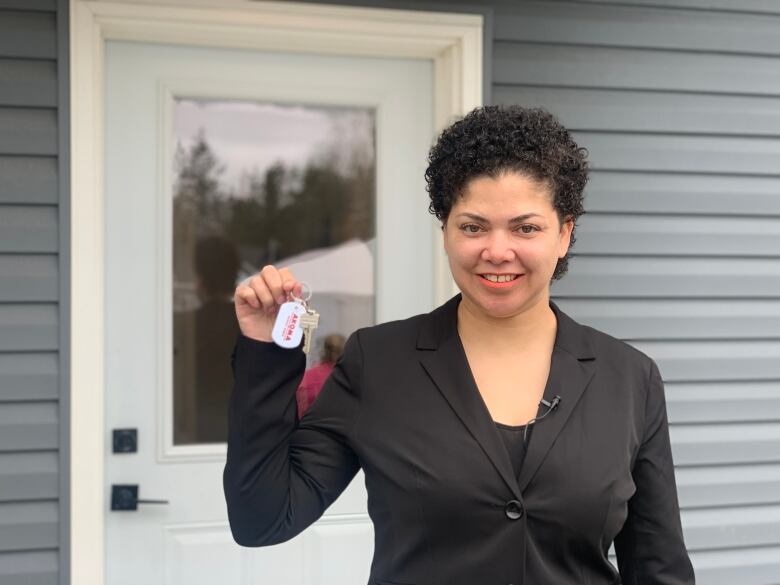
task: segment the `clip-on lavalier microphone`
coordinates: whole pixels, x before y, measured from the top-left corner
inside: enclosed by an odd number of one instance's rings
[[[538,417],[533,419],[527,423],[524,431],[524,435],[523,440],[525,446],[527,442],[528,431],[531,426],[537,422],[543,419],[556,409],[562,400],[560,396],[556,394],[551,402],[544,399],[541,400],[539,404],[548,408],[542,415]]]

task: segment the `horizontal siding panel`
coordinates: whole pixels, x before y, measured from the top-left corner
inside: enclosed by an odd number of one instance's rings
[[[615,48],[585,48],[578,46],[558,46],[551,44],[533,44],[498,41],[493,45],[493,83],[497,85],[532,85],[615,89],[742,94],[747,95],[780,95],[780,77],[777,73],[777,58],[771,57],[718,55]]]
[[[780,462],[780,423],[735,423],[733,424],[671,425],[670,430],[675,464],[681,466],[714,465]]]
[[[639,135],[581,132],[574,135],[577,142],[588,149],[591,167],[596,170],[675,172],[780,175],[780,139],[763,139],[659,135]]]
[[[49,11],[54,12],[56,9],[56,0],[0,0],[0,9],[5,8],[24,10],[33,11],[31,10]]]
[[[579,321],[621,339],[652,340],[742,338],[757,339],[780,339],[780,300],[759,301],[755,300],[745,301],[693,300],[567,299],[558,303],[561,309],[573,316]]]
[[[5,403],[0,410],[0,452],[35,450],[49,450],[58,448],[58,405],[53,402],[26,402],[24,403]]]
[[[601,45],[745,53],[755,53],[780,55],[780,18],[688,11],[674,11],[652,8],[580,5],[574,2],[517,2],[511,6],[501,3],[496,6],[494,38],[498,40],[529,41],[568,44]]]
[[[666,382],[751,381],[768,381],[780,379],[780,341],[735,341],[689,341],[685,342],[655,341],[631,342],[632,345],[655,359]]]
[[[553,296],[571,297],[624,298],[678,298],[693,297],[716,298],[780,298],[780,262],[771,259],[695,258],[590,257],[577,255],[575,246],[575,254],[571,261],[569,273],[560,281],[553,284],[552,291]]]
[[[685,541],[689,550],[700,550],[773,545],[780,544],[780,506],[757,506],[727,509],[683,511],[682,517],[685,528]]]
[[[780,504],[780,463],[771,465],[700,467],[677,468],[676,475],[678,493],[681,509],[698,508],[764,504]]]
[[[57,49],[56,36],[56,15],[43,12],[8,10],[0,13],[0,57],[17,57],[51,59],[55,58]]]
[[[556,114],[567,128],[574,131],[664,132],[671,133],[780,136],[780,98],[676,93],[508,86],[500,85],[493,90],[494,102],[498,104],[519,104],[524,106],[543,107]]]
[[[750,382],[666,383],[667,408],[670,422],[674,424],[718,422],[780,421],[780,379],[770,381]]]
[[[780,259],[780,218],[763,219],[759,218],[744,219],[725,217],[720,218],[687,216],[674,216],[608,215],[586,214],[579,222],[576,252],[583,254],[603,254],[612,255],[616,249],[621,253],[642,256],[666,255],[677,256],[765,256]]]
[[[704,551],[692,552],[691,557],[698,583],[705,585],[773,585],[778,583],[777,577],[780,573],[780,547],[762,547],[754,549]]]
[[[0,304],[0,351],[36,351],[57,350],[59,345],[58,340],[58,306],[54,304]]]
[[[0,551],[19,551],[29,549],[49,549],[58,547],[58,505],[57,501],[45,502],[0,503]]]
[[[0,154],[41,155],[56,155],[58,146],[57,141],[57,133],[58,129],[56,109],[8,108],[0,108]]]
[[[655,6],[669,8],[707,9],[740,13],[757,13],[780,14],[780,4],[775,0],[650,0],[576,0],[580,2],[594,2],[602,4]]]
[[[4,585],[58,585],[58,570],[59,556],[56,550],[48,551],[21,552],[11,553],[0,553],[0,582]]]
[[[0,254],[0,302],[13,302],[58,301],[59,276],[58,257],[54,255],[6,255]]]
[[[14,401],[53,400],[58,398],[59,361],[57,353],[36,353],[32,354],[18,353],[6,354],[0,353],[0,402]]]
[[[47,499],[56,499],[58,495],[58,452],[49,452],[45,453],[12,453],[0,454],[0,501]]]
[[[56,61],[50,60],[0,59],[0,106],[53,107],[57,105],[57,76]]]
[[[705,214],[729,216],[740,215],[780,216],[780,178],[766,177],[694,175],[593,171],[591,175],[586,190],[585,206],[587,211],[607,213],[690,214]]]
[[[54,206],[14,206],[8,205],[3,207],[0,216],[0,253],[58,252],[58,208]]]
[[[3,179],[0,183],[0,203],[47,204],[58,204],[57,159],[53,157],[0,156],[0,175]]]

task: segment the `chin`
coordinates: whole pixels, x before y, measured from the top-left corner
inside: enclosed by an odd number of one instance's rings
[[[469,301],[471,305],[479,309],[487,315],[497,318],[501,318],[511,316],[517,313],[523,306],[527,300],[525,296],[519,297],[518,295],[494,296],[489,296],[471,291],[466,290],[463,294]]]
[[[529,291],[527,287],[502,294],[500,292],[484,291],[474,287],[464,287],[457,283],[462,293],[463,297],[468,299],[469,303],[480,310],[485,314],[495,318],[501,318],[510,317],[521,313],[543,297],[544,289]]]
[[[525,299],[521,300],[516,300],[490,303],[482,305],[486,313],[493,317],[500,318],[510,317],[515,315],[521,311],[525,305]]]

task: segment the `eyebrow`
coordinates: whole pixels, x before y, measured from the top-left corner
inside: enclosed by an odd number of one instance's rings
[[[510,224],[520,223],[534,217],[543,217],[542,215],[535,213],[528,213],[510,219],[508,222]],[[468,213],[461,213],[456,216],[459,217],[464,217],[480,222],[489,224],[491,222],[489,220],[483,217],[476,214]]]

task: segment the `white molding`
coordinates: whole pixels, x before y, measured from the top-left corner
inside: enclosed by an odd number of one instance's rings
[[[70,26],[71,126],[71,318],[70,497],[70,583],[100,584],[104,583],[104,515],[107,508],[107,492],[104,480],[104,461],[107,441],[104,426],[104,284],[103,115],[103,42],[89,5],[71,0]]]
[[[104,307],[104,53],[106,40],[119,40],[348,55],[401,57],[431,59],[434,64],[434,121],[438,132],[452,120],[482,103],[482,16],[472,15],[274,2],[199,0],[139,0],[124,3],[89,0],[70,0],[71,118],[71,358],[70,583],[101,585],[105,582],[105,523],[108,506],[103,462],[108,445],[104,408]],[[437,235],[435,239],[435,301],[442,302],[455,292],[437,230]]]
[[[156,273],[157,277],[156,298],[157,313],[156,322],[158,327],[157,340],[158,345],[154,352],[157,362],[157,383],[158,399],[156,407],[157,419],[156,439],[157,445],[157,461],[165,461],[172,457],[174,432],[173,375],[173,357],[171,352],[163,353],[161,349],[173,347],[172,299],[170,293],[173,288],[172,262],[173,246],[171,236],[172,229],[166,227],[172,225],[173,209],[173,198],[171,192],[173,149],[172,123],[173,95],[168,87],[161,84],[158,88],[158,107],[156,128],[159,133],[156,143],[158,150],[156,157],[157,191],[157,213],[155,213],[157,242],[162,244],[162,249],[158,249]],[[166,160],[169,164],[159,164]]]
[[[174,284],[170,267],[173,261],[172,242],[173,199],[164,195],[169,193],[174,178],[171,164],[158,164],[157,171],[158,206],[156,218],[159,222],[156,227],[159,254],[155,272],[159,282],[155,285],[158,329],[154,354],[157,358],[157,441],[156,454],[158,463],[225,461],[226,443],[216,443],[185,445],[173,445],[173,358],[169,349],[173,342],[173,328],[170,316],[173,312],[171,291]],[[174,148],[170,129],[173,123],[173,106],[174,96],[202,99],[231,99],[251,101],[281,101],[292,100],[298,103],[307,103],[314,92],[318,106],[325,104],[369,107],[378,111],[386,106],[387,95],[381,90],[363,87],[357,82],[348,85],[342,84],[314,82],[310,80],[280,81],[272,85],[260,81],[243,80],[239,88],[229,76],[222,80],[209,77],[208,82],[182,78],[170,78],[159,83],[157,111],[158,121],[157,162],[173,160]],[[383,142],[380,136],[383,128],[377,127],[378,146]],[[382,193],[378,191],[377,196],[381,199]]]

